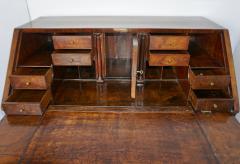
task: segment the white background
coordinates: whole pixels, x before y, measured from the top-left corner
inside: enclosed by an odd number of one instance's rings
[[[238,0],[26,0],[28,1],[30,13],[32,19],[42,16],[57,15],[124,15],[157,16],[203,16],[212,20],[229,29],[233,48],[235,66],[239,89],[240,87],[240,79],[239,75],[240,65],[240,46],[238,47],[240,43],[240,1]],[[9,54],[9,50],[12,31],[14,26],[21,24],[29,20],[25,0],[4,0],[0,0],[0,71],[0,100],[2,95]]]

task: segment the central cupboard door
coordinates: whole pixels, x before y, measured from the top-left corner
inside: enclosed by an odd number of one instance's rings
[[[127,33],[109,33],[105,34],[105,48],[106,57],[105,55],[106,64],[106,68],[104,73],[106,79],[116,79],[120,81],[128,81],[129,83],[129,89],[131,93],[131,98],[135,98],[136,92],[136,80],[138,53],[138,40],[136,35],[135,34]]]

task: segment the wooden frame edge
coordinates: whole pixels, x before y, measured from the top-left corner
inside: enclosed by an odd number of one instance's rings
[[[17,53],[19,44],[18,44],[20,40],[19,41],[21,30],[19,29],[14,29],[13,34],[11,45],[10,54],[8,64],[7,72],[6,74],[4,87],[3,92],[2,103],[8,98],[10,89],[10,81],[9,77],[13,70],[14,66],[15,58],[15,54]]]
[[[235,73],[235,69],[233,60],[233,56],[232,52],[230,39],[229,32],[226,28],[223,32],[224,39],[226,52],[227,56],[227,60],[230,74],[231,80],[231,85],[232,93],[234,101],[234,107],[233,111],[234,113],[238,113],[239,111],[239,102],[238,91],[236,78]]]

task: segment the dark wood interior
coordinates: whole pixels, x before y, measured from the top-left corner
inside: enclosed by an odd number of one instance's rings
[[[239,112],[239,102],[230,41],[228,30],[202,17],[42,17],[15,29],[14,33],[2,103],[2,107],[7,115],[0,123],[0,163],[168,163],[240,163],[239,138],[240,134],[239,125],[231,114]]]
[[[3,103],[8,100],[8,96],[12,97],[15,92],[20,93],[26,89],[34,90],[39,89],[50,91],[52,96],[49,106],[90,106],[133,107],[144,106],[149,107],[153,106],[158,107],[160,112],[162,108],[170,107],[181,107],[196,111],[203,111],[196,107],[194,102],[203,101],[211,106],[222,106],[221,104],[227,97],[222,94],[217,94],[224,92],[229,100],[226,107],[228,112],[238,112],[238,99],[235,90],[235,75],[232,73],[234,70],[228,49],[229,39],[227,35],[227,31],[218,26],[212,27],[212,22],[208,21],[209,29],[207,24],[203,29],[193,28],[190,26],[192,19],[189,23],[189,28],[181,29],[182,24],[176,24],[176,29],[127,28],[124,29],[120,28],[112,29],[101,28],[96,29],[92,28],[88,29],[54,28],[48,28],[47,23],[45,28],[24,28],[24,26],[19,29],[19,35],[15,39],[18,41],[15,47],[16,50],[12,57],[13,63],[9,74],[11,83],[8,89],[6,88],[7,95]],[[214,95],[216,102],[212,102],[208,99]],[[28,96],[30,103],[34,97]],[[200,24],[207,20],[198,20]],[[219,112],[227,110],[218,109]],[[42,82],[39,82],[40,77],[42,78]]]

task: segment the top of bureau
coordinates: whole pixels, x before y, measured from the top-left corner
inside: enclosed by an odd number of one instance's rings
[[[225,28],[203,17],[184,17],[162,16],[53,16],[49,17],[40,17],[30,22],[18,27],[18,29],[28,29],[32,30],[37,29],[67,29],[65,28],[74,29],[117,29],[121,28],[128,29],[186,29],[215,30],[220,29],[220,30]]]

